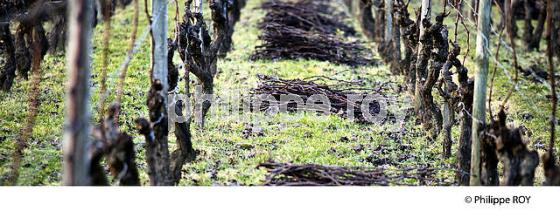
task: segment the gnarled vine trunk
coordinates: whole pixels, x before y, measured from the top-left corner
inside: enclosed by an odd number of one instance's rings
[[[191,11],[192,0],[188,0],[185,4],[185,13],[179,31],[178,50],[185,67],[189,72],[194,74],[199,80],[201,87],[195,99],[196,103],[195,108],[197,119],[199,126],[203,127],[205,117],[211,105],[211,97],[214,92],[214,77],[217,71],[217,64],[218,52],[228,36],[228,18],[227,10],[229,2],[221,0],[214,0],[210,1],[210,8],[212,13],[213,33],[211,36],[204,21],[202,13],[202,0],[195,0],[194,7],[194,11]]]

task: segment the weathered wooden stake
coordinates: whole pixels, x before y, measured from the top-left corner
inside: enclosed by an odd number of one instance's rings
[[[470,181],[470,186],[476,186],[480,185],[480,159],[481,155],[480,146],[480,140],[479,131],[485,122],[486,108],[486,101],[487,81],[489,57],[489,48],[491,21],[491,0],[479,0],[477,35],[476,55],[475,60],[476,64],[475,69],[475,82],[473,102],[472,149],[471,158]]]
[[[78,185],[82,186],[91,184],[89,173],[89,165],[87,151],[87,146],[89,142],[90,128],[90,90],[89,86],[90,72],[91,39],[92,27],[93,5],[91,0],[74,0],[69,2],[69,29],[67,53],[68,82],[66,93],[66,109],[64,139],[64,165],[63,185]]]
[[[167,35],[168,25],[167,21],[168,17],[167,12],[168,9],[166,0],[154,0],[152,3],[154,23],[153,28],[153,36],[155,47],[154,45],[153,78],[155,80],[160,80],[163,87],[164,92],[162,93],[167,93],[168,87],[168,81],[167,77],[168,73],[167,54]],[[165,94],[164,98],[167,103],[167,95]]]

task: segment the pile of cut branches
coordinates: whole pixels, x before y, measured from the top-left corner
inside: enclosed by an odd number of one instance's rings
[[[272,0],[263,3],[262,8],[268,11],[268,12],[260,24],[261,29],[269,23],[276,23],[287,26],[290,26],[309,31],[314,31],[325,34],[335,34],[339,31],[343,32],[346,35],[355,35],[356,31],[352,27],[340,20],[346,18],[344,14],[329,5],[329,1],[319,0],[304,0],[296,2],[287,2],[276,0]]]
[[[277,60],[284,59],[313,59],[354,66],[363,65],[373,65],[377,63],[371,56],[370,50],[365,47],[359,42],[353,41],[354,42],[347,41],[336,33],[337,30],[352,32],[351,28],[327,14],[320,11],[329,11],[328,4],[313,1],[285,2],[283,3],[278,0],[272,0],[265,3],[263,7],[269,11],[264,20],[260,23],[259,28],[263,33],[258,37],[263,40],[263,44],[257,47],[254,53],[251,57],[252,60],[265,59]]]
[[[272,161],[268,161],[257,166],[267,169],[268,173],[266,177],[265,185],[274,186],[356,186],[385,185],[412,185],[414,181],[419,185],[423,185],[446,186],[453,185],[453,183],[445,180],[435,178],[435,173],[439,171],[455,171],[452,169],[438,169],[427,167],[408,168],[390,172],[380,168],[341,167],[335,166],[327,166],[312,164],[305,164],[301,165],[289,163],[280,163]],[[411,183],[405,183],[408,179]]]
[[[329,85],[315,83],[322,78],[311,78],[307,80],[296,79],[292,80],[287,80],[264,75],[258,75],[259,80],[259,84],[257,88],[252,89],[251,93],[254,99],[258,97],[262,100],[271,95],[280,103],[282,96],[295,95],[300,97],[305,102],[309,102],[309,97],[320,95],[326,97],[330,103],[329,112],[340,115],[345,118],[352,118],[348,113],[353,111],[353,118],[356,122],[363,123],[368,122],[362,109],[362,104],[368,96],[380,96],[382,86],[375,89],[368,89],[358,88],[364,85],[360,82],[336,80],[336,84]],[[381,106],[378,101],[372,100],[369,105],[369,115],[375,116],[381,113]],[[280,104],[277,106],[286,106],[288,111],[295,111],[308,109],[308,107],[298,107],[296,102],[291,101],[284,105]],[[256,108],[252,109],[264,111],[270,108],[270,102],[264,102]],[[367,90],[364,92],[357,92],[354,90]]]

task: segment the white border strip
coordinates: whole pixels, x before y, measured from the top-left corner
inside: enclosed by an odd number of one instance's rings
[[[98,211],[103,210],[130,211],[147,210],[153,211],[166,210],[222,210],[226,211],[237,210],[249,211],[254,210],[310,210],[338,210],[350,211],[361,210],[509,210],[541,210],[558,207],[557,197],[560,193],[560,188],[544,187],[500,187],[496,188],[434,187],[327,187],[317,188],[307,187],[299,188],[277,187],[180,187],[158,188],[153,187],[133,188],[107,187],[102,188],[90,187],[1,187],[0,192],[0,210],[17,210]],[[509,203],[500,205],[488,203],[465,203],[466,198],[477,196],[499,198],[512,198],[516,196],[531,197],[524,203]]]

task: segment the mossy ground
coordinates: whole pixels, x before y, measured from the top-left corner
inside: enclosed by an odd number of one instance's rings
[[[456,162],[455,153],[451,159],[441,159],[441,139],[429,143],[412,115],[404,124],[358,124],[334,115],[327,116],[310,113],[283,113],[271,115],[260,113],[242,113],[242,118],[225,110],[214,109],[208,119],[204,130],[193,125],[192,130],[194,146],[200,153],[196,161],[185,165],[181,185],[258,185],[263,183],[266,171],[255,167],[260,163],[270,159],[282,162],[307,163],[346,166],[384,166],[389,169],[411,166],[428,165],[433,167],[450,166]],[[257,24],[266,13],[258,8],[262,0],[249,0],[233,35],[234,49],[226,58],[219,60],[215,92],[219,93],[234,90],[244,96],[258,84],[256,74],[267,74],[289,79],[325,76],[346,80],[361,80],[366,82],[365,88],[373,89],[384,82],[395,85],[404,83],[402,77],[391,75],[387,65],[356,68],[324,62],[303,60],[293,61],[252,61],[248,60],[255,46],[259,44]],[[66,79],[65,59],[63,54],[47,55],[41,66],[41,89],[39,114],[24,158],[18,185],[61,185],[62,140],[64,109],[64,87]],[[546,95],[550,92],[544,85],[535,83],[521,76],[516,92],[507,104],[511,124],[526,126],[530,132],[529,145],[542,151],[541,145],[546,143],[549,137],[548,120],[551,109]],[[148,115],[145,100],[149,85],[148,71],[150,62],[149,55],[149,43],[147,39],[131,62],[125,86],[125,95],[123,99],[123,130],[134,136],[143,183],[147,183],[143,153],[143,138],[134,131],[133,122],[135,118]],[[0,176],[9,171],[9,165],[14,143],[26,115],[28,80],[18,79],[10,93],[0,92]],[[111,90],[115,88],[118,67],[125,57],[129,34],[131,30],[132,7],[118,11],[112,22],[113,28],[110,48],[109,83]],[[495,111],[512,84],[505,70],[512,74],[511,54],[503,49],[499,60],[503,67],[498,69],[494,90],[493,107]],[[101,56],[102,26],[98,24],[94,36],[94,44],[92,84],[92,124],[96,121]],[[543,68],[546,61],[543,52],[526,52],[519,40],[518,46],[521,66],[525,67],[535,63]],[[466,21],[470,31],[470,56],[465,61],[472,75],[474,71],[473,61],[476,31],[472,22]],[[242,133],[250,123],[262,130],[263,136],[246,136]],[[406,94],[390,88],[383,91],[385,95],[395,97],[399,102],[405,102]],[[459,31],[459,39],[464,53],[467,45],[465,30],[461,27]],[[443,180],[453,181],[453,172],[442,172],[437,175]],[[145,30],[148,21],[141,12],[139,35]],[[175,11],[174,4],[170,4],[169,20],[172,24]],[[448,18],[451,39],[454,30],[452,18]],[[495,51],[496,36],[492,36],[492,51]],[[539,167],[537,182],[542,182],[542,173]],[[410,106],[405,103],[399,103],[400,109]],[[496,63],[491,59],[491,71]],[[454,134],[455,141],[459,132],[455,129]],[[454,143],[453,153],[459,143]],[[369,43],[372,49],[376,49],[373,43]],[[436,6],[435,11],[442,10]]]

